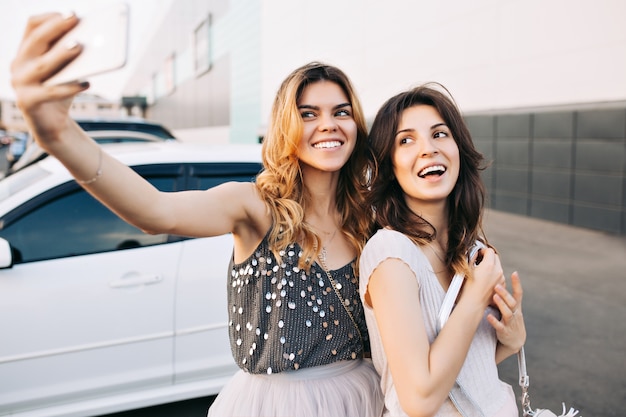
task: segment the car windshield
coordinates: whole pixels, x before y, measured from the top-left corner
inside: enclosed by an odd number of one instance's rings
[[[121,130],[142,132],[151,134],[164,139],[173,139],[174,135],[164,127],[160,125],[143,122],[126,121],[95,121],[77,120],[77,122],[85,131],[104,130]]]
[[[12,175],[0,180],[0,203],[16,193],[26,188],[30,185],[50,175],[50,172],[38,166],[33,166],[23,170],[18,174]]]
[[[166,140],[176,140],[173,138],[158,136],[143,131],[115,130],[94,130],[85,132],[97,142],[102,144],[128,142],[150,142]],[[15,173],[49,156],[36,142],[32,141],[28,145],[20,158],[6,171],[6,176],[10,176]]]

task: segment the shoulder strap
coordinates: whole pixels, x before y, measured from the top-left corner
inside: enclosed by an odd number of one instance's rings
[[[445,296],[439,312],[437,324],[437,333],[440,332],[450,315],[455,305],[458,295],[463,283],[464,278],[464,274],[455,274],[450,284]],[[479,250],[486,247],[483,243],[477,240],[473,246],[470,249],[468,253],[468,262],[471,261]]]
[[[529,377],[527,373],[524,348],[523,345],[517,355],[518,363],[519,381],[519,385],[522,391],[521,403],[522,407],[522,412],[524,417],[539,417],[539,414],[549,416],[557,417],[555,414],[548,410],[540,410],[542,409],[533,410],[530,404],[530,396],[528,391],[529,385]],[[439,312],[437,326],[437,333],[439,333],[448,319],[454,306],[464,279],[463,274],[455,274],[445,296]],[[480,248],[485,247],[481,242],[477,241],[468,254],[468,260],[472,259],[474,255]],[[575,417],[579,412],[571,407],[566,415],[566,407],[564,402],[562,415],[558,417]],[[546,411],[546,413],[541,413],[542,411]]]
[[[455,305],[457,297],[464,280],[464,274],[455,274],[450,284],[445,296],[442,304],[439,311],[437,323],[437,333],[439,333],[447,321]]]
[[[457,298],[465,277],[461,274],[455,274],[446,293],[438,315],[437,328],[437,333],[439,333],[447,321],[456,303]],[[526,370],[526,366],[524,349],[523,346],[517,354],[518,358],[519,384],[522,390],[522,396],[521,400],[524,416],[531,416],[533,412],[530,406],[530,397],[528,392],[529,382],[529,377]],[[477,241],[477,245],[473,246],[468,255],[468,260],[471,260],[476,252],[485,245]]]

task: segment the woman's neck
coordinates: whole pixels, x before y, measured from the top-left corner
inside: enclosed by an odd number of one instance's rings
[[[421,207],[411,207],[411,210],[417,215],[429,222],[435,229],[439,243],[444,247],[443,243],[447,243],[448,226],[448,218],[446,204],[444,203],[431,204],[433,205],[425,204],[419,206]]]
[[[337,173],[324,172],[315,170],[309,170],[303,173],[303,183],[305,192],[310,200],[306,207],[305,218],[326,218],[330,216],[334,217],[337,212],[337,208],[336,193],[338,181],[338,177]]]

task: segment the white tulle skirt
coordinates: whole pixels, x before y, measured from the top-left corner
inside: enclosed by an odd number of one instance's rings
[[[269,375],[250,374],[239,370],[221,391],[208,411],[208,417],[378,417],[382,415],[383,398],[380,388],[379,377],[369,359],[336,362],[328,365]]]

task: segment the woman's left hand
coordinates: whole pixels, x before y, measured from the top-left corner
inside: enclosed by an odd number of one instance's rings
[[[496,331],[498,342],[512,353],[518,352],[524,344],[526,339],[526,331],[522,311],[522,300],[523,292],[520,279],[518,273],[514,272],[511,276],[513,295],[503,285],[496,285],[493,300],[496,306],[500,310],[501,320],[492,314],[487,315],[487,319]]]

